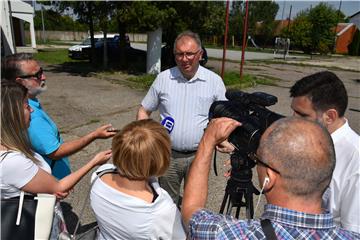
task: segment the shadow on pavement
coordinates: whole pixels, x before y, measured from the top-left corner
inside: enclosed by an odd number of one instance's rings
[[[99,72],[108,71],[123,71],[129,74],[138,75],[146,73],[146,51],[140,50],[133,48],[127,48],[125,55],[125,61],[121,64],[119,51],[109,53],[107,69],[103,67],[102,54],[98,53],[93,64],[88,60],[72,61],[66,62],[62,64],[51,65],[51,64],[46,67],[53,72],[64,72],[68,73],[73,76],[90,77],[95,73]]]

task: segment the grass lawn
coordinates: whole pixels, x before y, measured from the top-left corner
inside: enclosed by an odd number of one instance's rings
[[[106,79],[110,79],[113,83],[123,84],[133,88],[142,89],[147,89],[150,87],[156,76],[150,74],[134,75],[130,75],[123,72],[120,74],[116,74],[117,70],[111,69],[105,70],[100,67],[96,68],[92,67],[90,62],[86,61],[73,60],[68,57],[68,53],[67,49],[47,49],[45,50],[41,50],[33,56],[39,61],[44,62],[48,64],[57,64],[65,66],[73,65],[74,68],[78,70],[80,69],[84,69],[84,71],[90,71],[95,72],[101,78]],[[242,89],[255,86],[259,84],[268,85],[274,85],[276,80],[265,76],[257,76],[249,74],[245,74],[241,80],[238,72],[232,71],[230,72],[225,72],[224,77],[224,83],[227,88],[236,89]],[[87,69],[84,65],[88,65]]]
[[[38,50],[38,53],[34,54],[34,58],[39,61],[41,61],[50,64],[63,64],[67,62],[80,62],[77,60],[73,60],[68,57],[68,50],[66,49],[48,49],[42,50]]]

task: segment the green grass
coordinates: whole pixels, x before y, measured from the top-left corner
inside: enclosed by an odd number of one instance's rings
[[[233,71],[231,72],[225,72],[224,79],[224,84],[229,88],[236,88],[241,89],[255,86],[259,84],[268,85],[274,85],[277,79],[265,76],[257,76],[249,74],[244,74],[241,80],[238,72]],[[99,77],[105,77],[116,78],[111,80],[111,82],[124,84],[130,87],[138,89],[148,89],[151,85],[155,79],[156,75],[145,74],[137,76],[132,76],[128,77],[121,75],[116,77],[116,71],[112,70],[102,70],[98,74]],[[78,64],[91,66],[91,64],[83,61],[73,60],[68,57],[68,51],[65,49],[56,49],[52,50],[41,50],[34,55],[35,59],[50,64],[63,64],[71,62],[77,62]]]
[[[242,89],[246,88],[253,87],[259,84],[266,85],[275,85],[275,83],[278,79],[272,77],[264,76],[260,76],[258,77],[254,75],[248,74],[243,75],[243,79],[240,79],[240,74],[237,72],[226,72],[224,75],[224,83],[227,88],[236,89]],[[143,89],[148,89],[151,85],[155,79],[155,75],[144,74],[139,76],[127,78],[127,85],[134,88]]]
[[[131,82],[130,85],[132,87],[140,89],[146,89],[150,88],[151,84],[152,84],[156,77],[156,75],[149,74],[145,74],[143,75],[132,77],[130,77],[126,79],[127,81]]]
[[[73,60],[68,57],[68,50],[66,49],[48,49],[44,50],[39,50],[38,53],[34,54],[34,58],[39,61],[44,62],[50,64],[63,64],[66,62],[78,62],[77,60]]]
[[[246,88],[253,87],[259,84],[266,85],[275,85],[275,81],[279,80],[278,79],[272,78],[266,76],[262,76],[260,77],[250,74],[244,74],[241,80],[240,78],[240,74],[237,72],[225,72],[224,77],[224,83],[227,88],[236,89],[242,89]]]

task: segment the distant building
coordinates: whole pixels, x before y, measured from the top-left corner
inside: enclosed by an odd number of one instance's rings
[[[17,52],[16,47],[21,46],[25,46],[24,21],[29,23],[30,27],[31,48],[34,49],[36,48],[36,43],[34,25],[34,20],[33,22],[34,14],[34,10],[32,6],[28,3],[18,0],[14,0],[8,1],[0,0],[1,26],[1,56],[9,55]]]
[[[354,23],[339,23],[336,28],[336,49],[335,47],[336,53],[345,54],[349,53],[348,52],[348,47],[352,42],[354,35],[356,32],[357,27],[356,26]],[[360,14],[358,14],[359,15],[360,17]]]

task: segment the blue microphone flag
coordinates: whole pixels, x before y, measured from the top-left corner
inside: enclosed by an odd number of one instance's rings
[[[168,116],[169,117],[164,118],[161,122],[162,125],[168,130],[169,134],[171,133],[174,127],[174,122],[175,122],[173,118]]]

